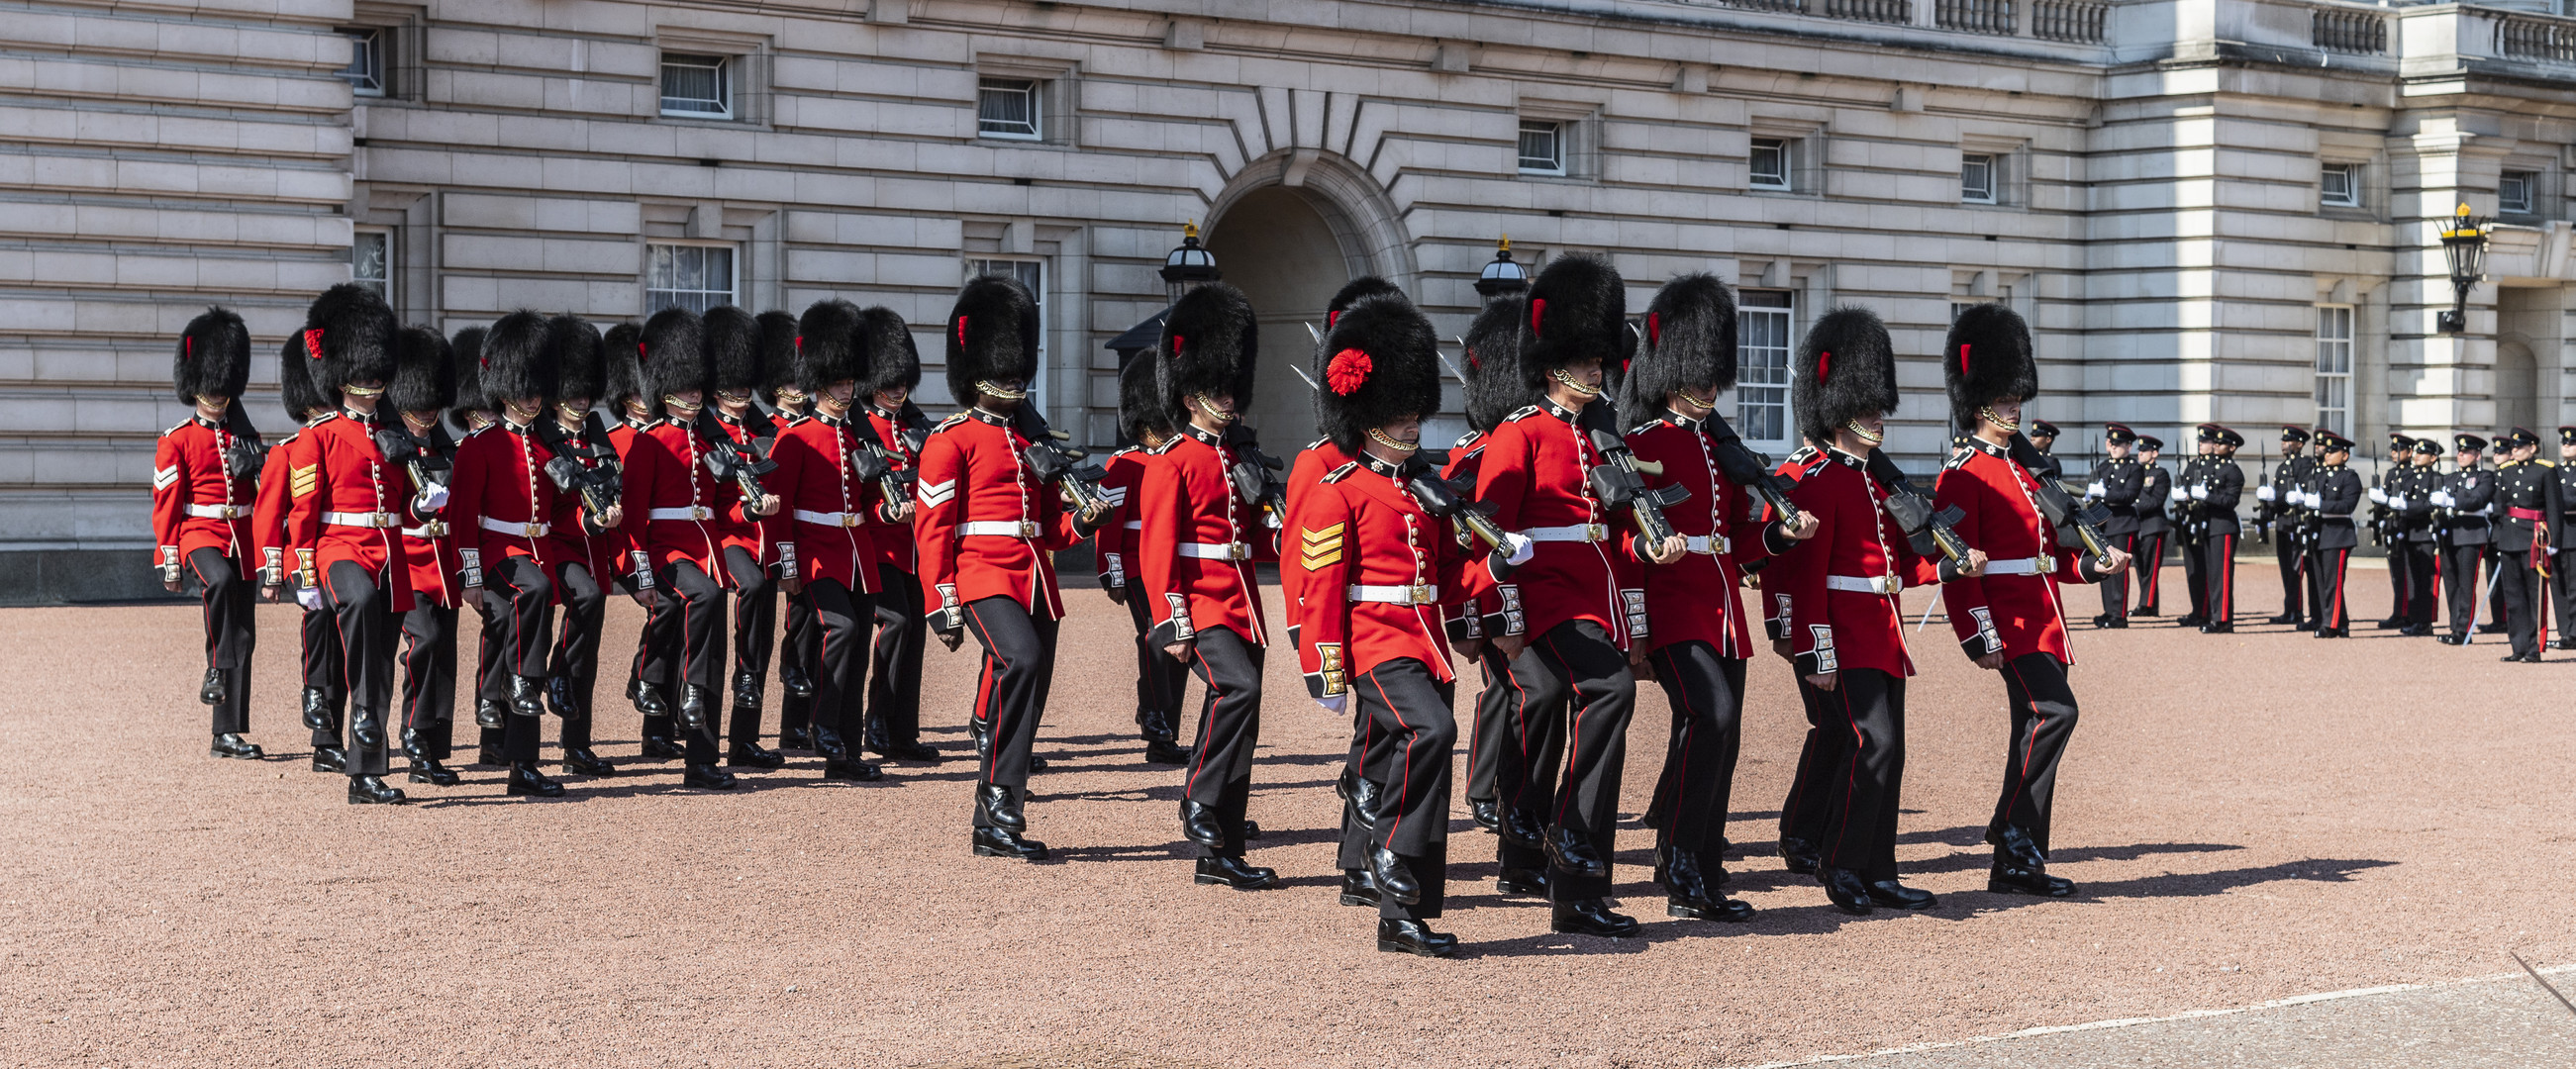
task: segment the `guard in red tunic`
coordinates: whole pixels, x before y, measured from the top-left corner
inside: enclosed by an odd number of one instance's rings
[[[1470,817],[1481,827],[1501,835],[1505,815],[1497,799],[1501,766],[1512,765],[1510,783],[1527,783],[1526,766],[1534,762],[1552,767],[1561,757],[1561,737],[1537,728],[1526,717],[1541,669],[1533,652],[1505,658],[1487,639],[1484,621],[1509,618],[1521,612],[1515,589],[1511,605],[1503,605],[1499,591],[1488,591],[1475,604],[1459,606],[1448,625],[1459,653],[1477,660],[1483,676],[1469,747],[1466,793]],[[1462,384],[1469,432],[1453,444],[1442,477],[1462,486],[1475,486],[1489,434],[1512,414],[1537,403],[1539,395],[1522,382],[1514,355],[1527,340],[1528,307],[1523,301],[1507,297],[1485,305],[1463,337]],[[1546,867],[1534,810],[1521,810],[1527,822],[1503,838],[1497,888],[1504,895],[1545,896]]]
[[[1958,574],[1949,560],[1936,563],[1917,554],[1884,506],[1888,492],[1869,475],[1867,454],[1883,440],[1883,419],[1898,403],[1892,347],[1875,314],[1848,306],[1828,312],[1811,328],[1798,353],[1791,396],[1805,437],[1831,444],[1813,455],[1790,500],[1818,524],[1814,536],[1762,572],[1766,594],[1787,599],[1789,627],[1780,645],[1838,730],[1823,735],[1836,744],[1829,752],[1810,753],[1828,782],[1818,875],[1834,906],[1862,915],[1876,906],[1918,910],[1938,904],[1933,895],[1898,883],[1894,849],[1903,767],[1905,682],[1915,671],[1904,642],[1900,594],[1904,587],[1935,582]],[[1971,552],[1971,573],[1984,558]]]
[[[286,532],[301,601],[319,600],[335,614],[349,681],[349,711],[346,741],[350,804],[400,803],[407,797],[386,783],[397,617],[411,608],[411,589],[398,529],[442,504],[429,487],[416,486],[412,473],[389,458],[376,433],[379,402],[394,371],[399,326],[392,312],[372,290],[351,282],[330,288],[311,305],[301,337],[313,384],[325,395],[340,398],[339,411],[308,426],[310,441],[292,472]]]
[[[879,594],[874,603],[876,634],[872,650],[865,733],[865,748],[891,759],[936,763],[939,753],[919,740],[921,668],[926,638],[922,588],[911,527],[912,495],[890,493],[872,534]],[[917,476],[920,452],[933,425],[910,398],[922,375],[917,350],[908,329],[878,330],[866,379],[859,387],[862,404],[892,485],[905,485]],[[870,309],[873,323],[900,329],[904,324],[889,309]]]
[[[774,544],[782,517],[793,523],[780,506],[763,513],[754,499],[743,523],[728,515],[717,523],[724,571],[734,592],[732,708],[727,727],[727,764],[734,767],[775,768],[784,765],[784,756],[761,745],[762,713],[777,598]],[[708,309],[703,318],[703,335],[712,395],[696,426],[710,448],[734,450],[734,463],[743,466],[731,479],[739,496],[777,498],[768,484],[775,471],[763,472],[779,425],[753,405],[765,379],[763,331],[757,318],[743,309],[725,305]],[[784,355],[792,354],[792,322]]]
[[[680,640],[680,608],[658,586],[650,568],[633,567],[634,546],[629,546],[611,565],[618,571],[611,588],[629,597],[647,613],[629,670],[626,696],[641,718],[641,757],[655,761],[687,758],[673,710],[681,687],[677,675],[680,658],[674,651]],[[635,324],[619,323],[604,332],[605,363],[604,390],[596,405],[607,418],[606,439],[622,470],[644,429],[662,422],[659,405],[648,407],[637,352],[643,329]],[[589,774],[610,776],[616,770],[610,768]],[[620,509],[624,512],[624,494],[620,493]]]
[[[1248,864],[1242,857],[1252,761],[1259,734],[1262,669],[1266,639],[1255,561],[1276,559],[1278,532],[1267,525],[1259,503],[1245,500],[1230,472],[1241,456],[1226,432],[1237,423],[1236,400],[1250,396],[1255,379],[1258,327],[1251,305],[1236,288],[1219,283],[1193,289],[1170,309],[1157,350],[1157,394],[1165,409],[1186,421],[1155,455],[1132,494],[1142,595],[1153,623],[1149,644],[1189,665],[1208,690],[1180,804],[1181,831],[1200,848],[1194,880],[1252,891],[1276,886],[1276,871]]]
[[[1995,849],[1988,890],[2056,898],[2073,894],[2074,884],[2045,872],[2055,775],[2079,713],[2065,673],[2072,662],[2060,585],[2095,583],[2126,568],[2129,554],[2114,547],[2095,558],[2044,519],[2035,496],[2044,491],[2040,479],[2014,454],[2022,406],[2038,389],[2028,330],[2019,316],[2001,303],[1971,306],[1956,317],[1945,344],[1943,362],[1953,420],[1972,435],[1969,448],[1951,459],[1937,482],[1936,504],[1963,510],[1957,532],[1988,557],[1981,575],[1955,578],[1943,587],[1944,607],[1964,651],[1979,667],[2003,674],[2011,719],[2003,790],[1985,836]]]
[[[594,694],[599,671],[598,656],[610,583],[629,576],[636,588],[651,588],[651,574],[632,568],[632,548],[622,530],[620,455],[596,404],[607,392],[608,349],[597,327],[578,317],[563,314],[549,319],[547,338],[557,378],[551,416],[534,427],[551,463],[546,475],[560,490],[550,524],[555,546],[552,569],[560,626],[551,658],[554,673],[547,681],[548,703],[560,719],[565,772],[597,776],[613,775],[615,769],[592,752]]]
[[[1032,746],[1051,682],[1062,601],[1050,555],[1075,544],[1105,518],[1103,514],[1073,515],[1029,456],[1043,422],[1020,410],[1036,368],[1040,321],[1034,300],[1015,280],[985,275],[967,283],[945,323],[947,381],[952,395],[969,408],[939,425],[924,445],[917,488],[915,528],[932,631],[953,651],[970,630],[985,650],[973,723],[982,740],[971,840],[977,855],[1044,860],[1045,844],[1026,838],[1025,796]]]
[[[1490,569],[1510,567],[1461,544],[1450,521],[1435,515],[1409,487],[1436,474],[1418,455],[1421,420],[1441,407],[1436,336],[1424,315],[1398,293],[1359,299],[1337,318],[1323,345],[1329,350],[1315,407],[1328,442],[1352,457],[1300,492],[1288,525],[1304,577],[1297,652],[1310,696],[1335,713],[1355,707],[1387,741],[1385,766],[1369,770],[1367,854],[1378,917],[1379,950],[1442,958],[1455,952],[1457,939],[1428,927],[1445,907],[1447,830],[1455,738],[1454,683],[1441,606],[1472,601]]]
[[[1801,677],[1797,682],[1803,713],[1809,726],[1788,794],[1782,805],[1777,851],[1789,873],[1815,875],[1819,864],[1820,843],[1824,837],[1831,767],[1849,737],[1836,726],[1831,702]],[[1776,650],[1783,650],[1790,633],[1792,600],[1783,592],[1788,572],[1765,572],[1776,560],[1747,562],[1746,570],[1755,574],[1767,637]],[[1774,472],[1796,483],[1825,458],[1824,448],[1808,437],[1803,445],[1777,466]]]
[[[507,646],[510,605],[484,583],[481,564],[482,528],[457,520],[455,468],[472,440],[500,424],[500,403],[491,399],[482,388],[483,344],[488,328],[477,326],[460,330],[450,343],[455,362],[456,400],[449,413],[450,426],[458,435],[450,469],[451,504],[446,519],[458,559],[457,576],[463,600],[475,606],[479,617],[473,716],[479,733],[476,763],[496,767],[505,766],[506,720],[510,697]]]
[[[737,664],[755,664],[755,674],[766,677],[772,654],[772,633],[775,629],[777,674],[783,693],[780,718],[780,749],[810,749],[815,663],[819,656],[820,631],[809,596],[786,592],[784,576],[794,570],[790,561],[797,523],[790,506],[783,506],[778,514],[762,518],[760,561],[777,585],[784,603],[783,626],[776,625],[777,612],[763,610],[747,639],[738,631]],[[798,317],[782,310],[768,310],[758,314],[761,359],[760,400],[770,408],[765,415],[745,414],[746,431],[756,431],[767,420],[767,449],[774,451],[776,438],[796,421],[813,417],[812,399],[797,383]],[[749,658],[739,642],[753,642]]]
[[[1646,478],[1650,487],[1681,486],[1690,496],[1666,513],[1688,551],[1670,563],[1644,563],[1646,611],[1655,624],[1647,659],[1672,708],[1672,730],[1650,811],[1657,836],[1657,878],[1666,887],[1670,916],[1728,921],[1750,920],[1752,906],[1720,895],[1725,824],[1739,746],[1746,660],[1755,649],[1740,591],[1744,564],[1786,551],[1814,529],[1815,521],[1748,520],[1762,509],[1744,489],[1720,474],[1720,436],[1735,437],[1714,410],[1720,396],[1737,382],[1736,317],[1733,295],[1713,276],[1689,273],[1664,285],[1648,308],[1642,344],[1623,381],[1620,409],[1635,458],[1662,469]],[[1624,535],[1633,559],[1637,535]]]
[[[506,699],[500,758],[509,765],[508,790],[511,795],[557,797],[564,788],[536,770],[546,680],[553,674],[548,661],[557,569],[565,558],[552,530],[559,497],[569,496],[545,471],[552,454],[538,428],[553,421],[550,408],[557,377],[548,340],[550,323],[534,312],[519,311],[500,318],[481,340],[476,365],[480,399],[498,408],[501,420],[461,442],[452,478],[447,522],[458,532],[477,532],[480,538],[460,548],[464,585],[486,587],[487,606],[504,620],[495,671]]]
[[[174,386],[180,400],[195,409],[190,419],[162,433],[156,449],[153,498],[156,564],[165,590],[179,592],[184,574],[193,574],[202,587],[208,663],[198,698],[211,709],[213,756],[258,759],[263,751],[241,737],[248,729],[249,668],[256,640],[252,576],[263,554],[253,519],[264,457],[260,437],[236,403],[246,383],[250,351],[249,335],[238,314],[214,306],[184,328],[174,365]]]
[[[866,376],[872,348],[884,344],[884,327],[844,300],[830,299],[812,305],[801,318],[796,372],[800,388],[814,399],[817,416],[793,422],[775,441],[774,491],[797,522],[795,537],[781,545],[783,588],[811,600],[821,631],[811,726],[813,747],[825,760],[824,778],[869,781],[882,776],[878,766],[858,759],[858,734],[863,726],[867,641],[877,592],[873,536],[883,503],[879,485],[866,465],[874,436],[857,410],[857,381]]]
[[[436,502],[436,507],[415,507],[414,520],[401,527],[401,549],[414,604],[402,618],[401,749],[407,759],[409,782],[452,787],[460,777],[442,764],[452,753],[457,611],[465,599],[455,535],[444,516],[456,444],[443,427],[442,416],[456,398],[456,369],[449,341],[430,327],[406,327],[400,335],[394,376],[387,385],[383,404],[393,415],[379,421],[378,439],[392,461],[422,487],[420,505]]]
[[[1155,362],[1150,351],[1131,359],[1120,374],[1120,417],[1122,434],[1134,444],[1113,452],[1105,464],[1101,487],[1113,506],[1094,542],[1098,578],[1110,598],[1127,609],[1134,629],[1138,671],[1136,723],[1144,742],[1147,762],[1179,765],[1189,761],[1189,751],[1177,745],[1177,718],[1189,672],[1188,667],[1163,653],[1152,641],[1153,624],[1146,599],[1132,593],[1141,586],[1141,560],[1137,554],[1137,532],[1144,526],[1135,516],[1134,490],[1177,430],[1157,395]],[[1283,596],[1288,585],[1287,563],[1282,564]]]
[[[332,412],[338,406],[322,397],[310,380],[299,334],[290,336],[282,346],[280,360],[281,401],[299,429],[268,448],[252,518],[261,560],[258,570],[261,600],[277,601],[288,597],[290,564],[285,530],[293,468],[300,464],[305,442],[302,427]],[[302,675],[301,718],[310,735],[313,771],[342,774],[346,756],[340,745],[346,684],[335,621],[326,609],[299,606],[300,667]]]

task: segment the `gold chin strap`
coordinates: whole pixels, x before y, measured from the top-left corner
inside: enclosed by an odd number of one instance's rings
[[[1237,415],[1226,412],[1216,407],[1206,395],[1192,395],[1189,399],[1191,405],[1198,410],[1221,423],[1231,423],[1238,419]]]
[[[1585,385],[1575,379],[1563,369],[1555,369],[1550,372],[1550,377],[1582,396],[1588,398],[1599,396],[1603,392],[1600,387]]]
[[[693,403],[683,401],[675,396],[665,395],[663,402],[668,407],[684,414],[692,415],[704,408],[704,401]]]
[[[365,387],[344,384],[342,388],[343,392],[351,396],[360,397],[371,397],[380,396],[385,390],[380,387]]]
[[[566,403],[557,403],[556,408],[557,412],[565,418],[577,422],[583,420],[588,413],[588,409],[578,409]]]
[[[792,388],[780,387],[775,392],[775,396],[783,402],[791,404],[802,404],[807,401],[808,395],[802,391]]]
[[[1405,453],[1416,452],[1420,447],[1417,443],[1407,443],[1390,437],[1377,428],[1371,428],[1366,433],[1370,439],[1384,447]]]
[[[2019,421],[2009,421],[1996,414],[1989,406],[1981,406],[1978,413],[1980,417],[1995,424],[2007,433],[2017,432],[2020,428]]]
[[[1008,390],[988,380],[979,380],[974,384],[977,391],[998,400],[1024,400],[1028,395],[1027,390]]]
[[[505,401],[504,403],[509,415],[519,417],[516,421],[523,424],[530,422],[543,411],[542,405],[534,409],[524,408],[514,401]]]
[[[1846,420],[1845,428],[1866,444],[1874,447],[1882,443],[1884,438],[1884,431],[1873,431],[1860,424],[1855,420]]]
[[[1713,411],[1715,407],[1715,397],[1705,398],[1694,395],[1685,390],[1676,389],[1675,395],[1690,404],[1706,410]]]

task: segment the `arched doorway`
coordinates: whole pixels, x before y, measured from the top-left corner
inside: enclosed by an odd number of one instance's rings
[[[2493,394],[2495,399],[2498,429],[2521,427],[2534,429],[2539,417],[2539,383],[2537,362],[2531,349],[2520,341],[2500,340],[2496,348]]]
[[[1352,278],[1345,252],[1323,214],[1298,190],[1274,185],[1244,193],[1210,226],[1206,243],[1227,282],[1243,290],[1257,312],[1260,325],[1260,359],[1256,396],[1237,400],[1248,425],[1258,432],[1267,452],[1286,459],[1313,439],[1315,429],[1310,390],[1294,373],[1309,359],[1314,345],[1305,325],[1322,326],[1325,311],[1334,294]]]

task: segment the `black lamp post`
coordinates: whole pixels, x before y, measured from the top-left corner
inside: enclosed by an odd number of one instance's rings
[[[1193,287],[1222,279],[1211,252],[1200,246],[1197,226],[1193,223],[1185,223],[1185,236],[1182,244],[1170,251],[1160,275],[1166,283],[1168,301],[1175,302]]]
[[[2470,207],[2464,203],[2459,205],[2452,219],[2440,235],[2455,296],[2454,308],[2438,314],[2437,328],[2441,333],[2462,334],[2466,330],[2465,310],[2467,295],[2483,275],[2483,262],[2488,244],[2488,218],[2472,217]]]
[[[1526,291],[1531,283],[1528,271],[1511,256],[1508,235],[1500,238],[1495,258],[1485,265],[1474,288],[1488,303],[1499,298],[1514,296]]]

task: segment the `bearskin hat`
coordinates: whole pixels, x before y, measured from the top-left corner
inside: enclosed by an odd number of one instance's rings
[[[494,324],[482,339],[478,363],[483,396],[490,402],[494,413],[506,413],[509,403],[526,398],[538,398],[541,406],[558,396],[559,378],[554,349],[549,340],[554,325],[534,311],[520,310],[505,315]]]
[[[1336,317],[1334,329],[1326,335],[1324,349],[1330,352],[1316,405],[1318,424],[1325,436],[1353,457],[1359,455],[1366,432],[1406,416],[1426,417],[1437,413],[1442,403],[1436,334],[1427,318],[1401,293],[1387,293],[1358,300]]]
[[[1328,304],[1326,315],[1325,331],[1331,331],[1344,311],[1361,300],[1388,295],[1405,296],[1402,290],[1390,281],[1376,275],[1365,275],[1349,281],[1336,293]]]
[[[212,306],[190,321],[183,330],[174,363],[173,382],[180,401],[194,406],[200,393],[238,399],[247,385],[251,348],[250,337],[240,315],[220,306]]]
[[[1542,392],[1526,384],[1519,374],[1520,351],[1529,344],[1527,302],[1520,298],[1504,298],[1488,304],[1476,315],[1463,339],[1464,410],[1471,428],[1479,432],[1491,431],[1514,411],[1535,404]]]
[[[2009,397],[2026,401],[2039,393],[2031,340],[2026,324],[2018,314],[1999,302],[1969,306],[1956,316],[1943,347],[1942,365],[1953,416],[1961,426],[1974,426],[1976,411],[1996,400]]]
[[[859,384],[858,397],[865,399],[879,392],[897,389],[909,391],[918,387],[921,376],[921,366],[916,344],[908,325],[899,314],[883,306],[873,306],[862,310],[858,333],[867,360],[866,371]]]
[[[456,371],[450,342],[435,329],[423,326],[409,326],[399,334],[396,369],[386,386],[385,401],[398,413],[441,411],[453,405],[457,392]]]
[[[1150,436],[1157,440],[1170,438],[1178,430],[1173,416],[1160,399],[1157,376],[1158,354],[1149,349],[1136,354],[1119,373],[1119,432],[1130,442],[1144,443]]]
[[[709,389],[718,393],[751,394],[764,385],[760,323],[750,312],[730,305],[720,305],[709,309],[702,316],[702,342],[707,365]]]
[[[287,413],[299,424],[308,422],[317,416],[334,410],[338,399],[325,397],[314,384],[311,375],[311,362],[304,352],[301,334],[289,336],[281,345],[280,387],[282,404]]]
[[[603,336],[606,364],[605,389],[596,403],[604,412],[621,420],[628,414],[628,402],[658,395],[647,395],[637,354],[637,346],[642,334],[641,328],[631,323],[620,323],[611,326]],[[647,406],[657,412],[660,406],[656,402]]]
[[[1188,292],[1169,309],[1157,347],[1158,388],[1163,401],[1175,418],[1186,421],[1191,396],[1224,394],[1233,397],[1239,406],[1248,406],[1254,389],[1258,350],[1258,324],[1251,302],[1235,287],[1220,282],[1203,285]]]
[[[388,381],[393,374],[399,323],[393,311],[373,289],[354,283],[343,283],[326,290],[310,305],[301,338],[306,358],[316,362],[310,369],[314,384],[324,397],[337,400],[344,384]]]
[[[959,405],[971,405],[978,393],[974,386],[977,381],[1027,380],[1035,376],[1040,327],[1038,310],[1032,296],[1015,279],[987,274],[967,282],[946,320],[947,380],[953,398]]]
[[[462,430],[468,426],[462,414],[466,411],[498,412],[499,406],[483,391],[481,357],[486,328],[477,326],[459,331],[450,342],[456,388],[454,402],[450,407],[450,420]]]
[[[867,359],[858,333],[862,316],[860,308],[841,298],[827,298],[810,305],[798,322],[795,386],[809,394],[818,394],[834,382],[863,379],[867,373]]]
[[[1533,282],[1525,302],[1532,341],[1520,349],[1520,376],[1528,387],[1543,393],[1551,372],[1590,359],[1600,359],[1606,374],[1619,371],[1628,346],[1624,283],[1606,259],[1594,254],[1576,253],[1550,259]]]
[[[799,324],[796,316],[783,310],[773,310],[761,312],[757,318],[760,374],[757,383],[761,401],[775,407],[777,390],[782,387],[796,389],[798,334]]]
[[[1693,272],[1674,279],[1660,289],[1647,310],[1637,354],[1623,378],[1618,408],[1631,427],[1650,422],[1663,410],[1666,396],[1675,392],[1724,391],[1735,386],[1738,372],[1736,311],[1732,291],[1712,275]]]
[[[1888,333],[1877,315],[1864,308],[1846,306],[1831,310],[1817,320],[1802,341],[1796,359],[1792,398],[1802,436],[1813,442],[1830,442],[1836,430],[1861,414],[1894,412],[1899,403],[1894,356]]]
[[[642,391],[639,395],[648,411],[661,412],[667,395],[688,390],[706,391],[709,375],[702,321],[698,314],[681,308],[668,308],[654,314],[644,323],[635,352]]]
[[[556,385],[552,400],[588,399],[596,403],[607,393],[607,349],[598,327],[577,316],[564,314],[549,319],[546,346],[555,369]]]

